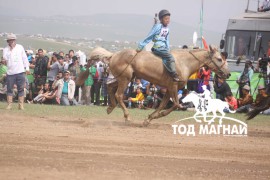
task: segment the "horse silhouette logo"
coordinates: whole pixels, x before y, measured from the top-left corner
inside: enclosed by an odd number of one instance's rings
[[[231,113],[235,113],[235,111],[231,111],[227,102],[224,102],[219,99],[212,99],[210,95],[210,91],[208,89],[207,90],[205,85],[202,86],[202,87],[204,91],[202,94],[199,94],[193,91],[185,97],[182,101],[184,103],[188,102],[192,102],[194,104],[196,112],[193,117],[196,121],[197,122],[201,123],[202,121],[197,118],[199,116],[197,115],[202,115],[203,117],[204,122],[207,122],[209,124],[213,123],[215,120],[215,118],[219,117],[219,124],[222,124],[222,120],[225,116],[224,109],[229,109],[227,110]],[[213,119],[207,120],[207,117],[211,117],[206,115],[212,112],[213,115],[212,118]],[[217,116],[217,110],[221,115],[222,116]]]
[[[230,117],[226,117],[224,110],[226,110],[231,113],[235,113],[235,111],[231,111],[227,102],[224,102],[219,99],[214,99],[210,97],[210,92],[205,86],[201,86],[204,91],[203,93],[199,94],[193,91],[185,97],[182,101],[183,103],[190,102],[194,103],[196,113],[191,117],[181,119],[172,124],[173,134],[177,134],[190,136],[195,136],[196,132],[200,135],[212,135],[235,136],[247,136],[247,124],[240,120]],[[197,126],[193,124],[183,124],[180,122],[191,119],[194,119],[197,123],[201,123]],[[229,120],[235,123],[227,123],[223,124],[223,119]],[[216,118],[219,118],[219,123],[217,124],[214,123]],[[217,110],[221,115],[222,116],[217,116]],[[207,120],[210,116],[211,120]],[[204,118],[201,120],[197,118]],[[214,115],[210,115],[211,112]]]

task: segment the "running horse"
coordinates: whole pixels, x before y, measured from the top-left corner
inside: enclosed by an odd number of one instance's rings
[[[228,78],[230,74],[228,69],[227,62],[221,58],[221,56],[217,49],[210,46],[209,51],[204,49],[188,50],[177,49],[171,51],[171,52],[175,59],[176,66],[176,70],[179,75],[181,82],[174,82],[171,76],[170,76],[162,62],[161,58],[150,52],[145,51],[137,52],[132,49],[127,49],[114,53],[112,53],[101,47],[95,48],[90,55],[90,59],[96,60],[101,59],[108,65],[112,73],[117,80],[116,82],[108,86],[108,92],[111,100],[111,104],[107,109],[107,113],[110,114],[117,105],[116,99],[123,110],[125,120],[129,122],[130,118],[129,112],[123,101],[124,92],[128,85],[134,77],[142,78],[154,84],[167,88],[167,92],[164,96],[158,108],[151,114],[148,117],[143,123],[145,126],[149,124],[151,120],[159,118],[167,115],[178,107],[179,103],[177,95],[179,89],[184,88],[191,74],[198,71],[201,66],[206,65],[219,76],[224,78]],[[90,71],[86,71],[80,75],[77,84],[81,85],[88,76]],[[173,100],[173,106],[169,109],[163,110],[170,98]]]

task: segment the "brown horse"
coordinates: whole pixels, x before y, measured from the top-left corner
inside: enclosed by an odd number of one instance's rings
[[[180,82],[174,82],[164,66],[160,57],[156,56],[152,52],[143,51],[138,53],[134,50],[129,49],[114,53],[114,54],[102,48],[97,48],[93,50],[90,56],[91,59],[103,59],[105,63],[108,63],[111,71],[117,80],[115,83],[108,86],[108,90],[111,100],[111,104],[107,109],[107,114],[111,113],[117,104],[116,99],[123,110],[125,119],[127,122],[130,118],[129,113],[123,101],[123,94],[129,83],[135,76],[138,78],[142,78],[154,84],[167,88],[167,91],[162,100],[160,105],[153,113],[149,115],[148,119],[144,121],[144,125],[148,125],[152,119],[160,118],[167,115],[178,107],[179,103],[177,95],[178,90],[185,86],[190,75],[197,71],[201,67],[205,65],[209,66],[212,70],[220,76],[225,78],[229,78],[229,72],[226,61],[222,60],[220,53],[214,48],[210,47],[210,51],[201,49],[197,50],[174,50],[171,52],[175,59],[176,66],[176,70],[178,73],[181,80]],[[173,101],[174,105],[169,109],[162,111],[170,99],[170,97]],[[85,75],[80,76],[78,84],[82,83],[86,79],[88,75],[86,70]]]

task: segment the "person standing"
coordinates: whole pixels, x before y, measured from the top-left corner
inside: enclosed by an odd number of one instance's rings
[[[57,58],[58,54],[55,52],[54,52],[51,59],[49,59],[47,66],[48,71],[47,78],[47,79],[49,83],[50,90],[52,90],[52,85],[53,83],[56,78],[57,74],[58,74],[60,65],[59,64],[57,60]]]
[[[49,59],[46,55],[45,57],[44,54],[43,49],[38,49],[38,59],[37,57],[36,62],[34,70],[35,82],[36,87],[35,89],[37,94],[41,88],[41,86],[44,86],[46,82],[47,78],[47,67]]]
[[[22,45],[16,44],[16,40],[17,38],[15,34],[11,33],[7,35],[7,40],[8,46],[3,49],[3,61],[6,61],[7,67],[7,75],[6,79],[7,83],[7,101],[8,105],[6,109],[10,110],[11,108],[12,110],[13,94],[13,89],[14,85],[16,85],[18,93],[18,106],[19,110],[23,110],[24,108],[23,104],[24,102],[24,95],[25,75],[25,71],[27,75],[28,73],[29,75],[29,63],[24,49]]]
[[[239,90],[238,88],[240,98],[243,98],[243,92],[242,90],[245,85],[251,86],[251,82],[250,84],[254,71],[253,69],[252,62],[250,61],[246,61],[244,70],[241,72],[239,76],[237,81],[235,82],[237,82],[239,86]]]

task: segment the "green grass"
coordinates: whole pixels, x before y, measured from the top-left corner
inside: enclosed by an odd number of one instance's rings
[[[102,120],[108,119],[109,120],[124,120],[122,111],[120,108],[116,108],[109,116],[106,112],[106,107],[98,106],[69,106],[47,105],[29,104],[25,104],[25,110],[21,111],[17,110],[17,105],[18,104],[14,103],[13,108],[10,112],[11,114],[23,116],[28,116],[40,118],[40,117],[47,118],[51,118],[55,117],[64,119],[66,118],[75,120],[81,118],[87,119]],[[195,112],[183,111],[174,111],[167,116],[159,119],[153,120],[153,122],[160,123],[169,124],[173,123],[178,120],[189,117],[193,116]],[[136,109],[131,109],[129,110],[132,120],[136,122],[141,122],[148,117],[148,115],[154,111],[153,109],[146,110]],[[249,126],[270,126],[270,120],[269,116],[259,115],[251,121],[247,121]],[[246,116],[243,114],[226,114],[226,116],[241,120],[245,122]],[[0,101],[0,113],[5,113],[9,111],[5,110],[6,103]],[[196,121],[192,120],[185,121],[185,123],[193,123]],[[216,123],[218,122],[216,119]]]

